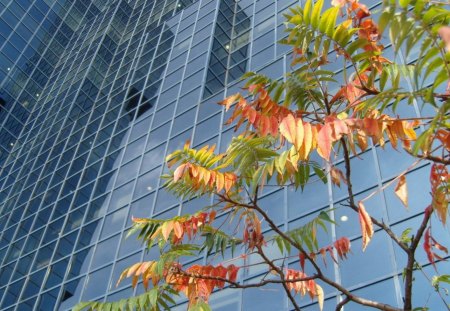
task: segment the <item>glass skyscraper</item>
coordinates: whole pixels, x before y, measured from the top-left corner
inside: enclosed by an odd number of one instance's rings
[[[245,71],[253,70],[278,79],[290,70],[290,48],[275,43],[285,36],[282,12],[302,1],[290,0],[0,0],[0,310],[68,310],[81,300],[100,300],[113,301],[142,292],[142,286],[133,291],[129,280],[115,286],[121,270],[156,253],[145,254],[141,242],[125,238],[132,216],[166,218],[195,210],[210,203],[212,199],[204,198],[184,201],[163,191],[160,175],[165,172],[164,157],[190,139],[194,147],[217,144],[222,152],[236,132],[224,122],[228,115],[216,102],[239,91],[242,86],[238,79]],[[294,228],[322,210],[335,207],[333,216],[338,224],[321,237],[324,244],[341,235],[351,237],[353,248],[360,249],[361,242],[359,226],[347,226],[356,216],[337,206],[346,200],[345,190],[315,181],[304,192],[267,187],[260,203],[283,230]],[[364,256],[357,251],[338,266],[330,263],[327,269],[344,285],[366,297],[383,291],[384,302],[402,306],[402,267],[405,261],[404,255],[395,252],[391,241],[380,233],[376,233]],[[414,161],[387,145],[384,151],[374,145],[354,160],[355,190],[361,197],[379,188]],[[281,288],[271,286],[243,291],[223,290],[213,296],[211,303],[214,310],[289,310],[288,300]],[[417,225],[430,199],[427,195],[411,203],[409,210],[402,209],[394,197],[393,190],[389,188],[377,194],[365,204],[370,213],[391,224],[396,233]],[[420,193],[429,173],[428,163],[424,163],[407,174],[409,191]],[[439,309],[439,302],[431,287],[416,287],[416,303]],[[255,267],[242,272],[242,281],[260,278],[263,271]],[[326,294],[325,310],[339,299],[333,290],[324,287]],[[420,107],[408,106],[402,113],[412,116],[421,116]],[[318,308],[309,299],[299,302],[308,310]],[[439,226],[435,226],[435,235],[450,236]],[[358,306],[347,304],[345,310],[360,310]],[[204,263],[211,261],[201,256],[195,262]],[[180,297],[179,310],[187,309]],[[418,272],[416,279],[426,278]]]

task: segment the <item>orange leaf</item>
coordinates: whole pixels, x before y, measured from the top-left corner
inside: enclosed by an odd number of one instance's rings
[[[359,207],[358,211],[359,215],[359,219],[361,227],[363,244],[363,251],[364,251],[371,239],[373,235],[374,231],[372,221],[370,216],[366,211],[362,202],[359,202]]]
[[[332,6],[337,7],[342,7],[346,4],[347,0],[332,0],[331,3]]]
[[[236,176],[232,173],[226,173],[224,174],[225,182],[225,190],[227,193],[229,192],[231,188],[234,184],[236,180]]]
[[[304,135],[303,122],[299,119],[294,118],[293,114],[288,114],[281,122],[279,126],[280,131],[281,135],[285,137],[288,141],[294,145],[298,151],[303,141]]]
[[[330,125],[331,124],[326,124],[319,130],[317,138],[318,149],[317,150],[320,156],[326,160],[329,160],[331,152],[332,145],[333,139],[332,140],[333,132],[333,131]]]
[[[405,175],[402,175],[399,179],[394,191],[397,196],[401,201],[405,207],[408,207],[408,194]]]
[[[179,221],[174,221],[173,223],[173,227],[175,235],[178,239],[181,239],[183,236],[184,232],[182,226]]]
[[[380,132],[379,123],[377,119],[367,118],[366,117],[363,121],[364,125],[364,130],[367,134],[373,138],[374,138],[375,142],[378,142],[380,136],[381,136]]]
[[[443,187],[439,187],[433,192],[432,205],[433,209],[436,211],[439,218],[441,222],[445,225],[448,212],[448,204],[447,195]]]
[[[432,208],[436,211],[439,218],[444,225],[445,225],[448,212],[448,202],[449,204],[447,188],[450,176],[445,165],[439,164],[434,163],[431,168],[430,174],[430,178],[432,199]]]
[[[357,138],[358,146],[360,147],[361,151],[365,151],[367,149],[368,145],[367,140],[367,136],[364,131],[358,129],[357,132]]]
[[[232,95],[228,97],[219,103],[220,104],[225,106],[226,111],[228,111],[231,106],[237,99],[241,98],[241,96],[238,92],[237,94]]]
[[[219,192],[223,189],[225,181],[224,176],[222,173],[218,172],[217,171],[216,178],[216,184],[217,192]]]
[[[138,270],[142,263],[137,263],[133,265],[129,268],[128,269],[126,276],[127,277],[129,277],[135,274],[136,271]]]
[[[209,218],[208,223],[211,224],[214,220],[216,216],[216,212],[217,211],[213,210],[209,213]]]
[[[344,135],[346,135],[350,133],[350,131],[345,121],[337,119],[330,123],[333,125],[334,129],[334,140],[338,140]]]
[[[177,182],[183,176],[186,169],[189,165],[188,163],[185,163],[181,165],[174,171],[174,178],[173,176],[174,182]]]
[[[446,46],[447,51],[450,51],[450,27],[448,26],[443,26],[439,28],[438,33],[441,38],[445,44]]]

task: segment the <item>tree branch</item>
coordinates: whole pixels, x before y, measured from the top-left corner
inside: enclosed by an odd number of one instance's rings
[[[446,165],[450,165],[450,159],[448,159],[448,160],[442,157],[439,157],[431,155],[419,154],[415,155],[409,150],[404,149],[409,153],[409,154],[415,157],[422,159],[429,160],[433,162],[442,164]]]
[[[413,276],[415,260],[415,252],[423,235],[425,231],[431,215],[433,211],[430,205],[426,210],[422,222],[413,239],[410,246],[408,251],[408,255],[407,264],[405,270],[405,289],[404,306],[404,310],[408,311],[412,309],[412,294]]]
[[[264,253],[260,245],[257,245],[257,249],[259,254],[267,263],[271,268],[279,274],[281,280],[285,281],[285,277],[284,273],[281,268],[277,267]],[[295,299],[287,286],[286,282],[282,282],[282,285],[289,299],[293,305],[295,309],[296,310],[300,311],[301,310]]]
[[[341,311],[345,304],[346,304],[351,301],[349,297],[347,296],[346,295],[345,299],[340,302],[336,305],[336,307],[335,311]]]
[[[351,180],[351,171],[349,151],[344,138],[341,138],[341,142],[343,147],[346,175],[347,185],[347,190],[349,197],[349,207],[358,213],[358,208],[354,200],[354,195]],[[407,245],[401,241],[389,227],[384,223],[371,216],[372,222],[386,232],[392,240],[402,248],[400,249],[404,250],[407,254],[409,250]]]
[[[353,294],[349,291],[343,286],[324,276],[320,268],[317,264],[311,257],[303,248],[302,246],[294,241],[277,227],[270,217],[257,205],[251,205],[237,202],[228,197],[227,197],[222,194],[216,194],[225,201],[236,205],[255,210],[262,215],[262,216],[268,223],[270,227],[274,231],[305,255],[305,257],[313,266],[317,272],[315,276],[316,279],[319,279],[331,286],[335,288],[345,295],[351,300],[359,304],[375,308],[380,310],[387,311],[401,311],[401,309],[385,304],[374,301],[368,300],[360,297]]]

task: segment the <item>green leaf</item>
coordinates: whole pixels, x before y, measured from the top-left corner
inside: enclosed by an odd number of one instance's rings
[[[313,28],[317,28],[319,23],[320,14],[322,10],[324,2],[324,0],[318,0],[314,5],[311,18],[311,24]]]
[[[404,230],[401,235],[400,240],[404,243],[410,243],[412,239],[409,235],[412,230],[412,228],[408,228]]]
[[[334,36],[334,29],[336,25],[336,21],[339,13],[339,8],[335,7],[333,7],[324,11],[320,18],[320,20],[318,24],[318,28],[320,32],[326,34],[328,37],[333,38]]]
[[[308,25],[310,24],[311,20],[311,15],[312,3],[313,1],[311,0],[307,0],[303,8],[304,23]]]
[[[380,35],[382,35],[384,31],[391,21],[392,20],[393,12],[390,7],[388,7],[381,13],[378,24],[378,28],[380,33]]]
[[[281,254],[283,254],[284,249],[283,246],[283,242],[281,237],[277,237],[276,239],[275,237],[275,241],[279,249]]]
[[[326,221],[330,223],[336,224],[330,217],[327,212],[323,211],[322,210],[319,214],[318,218],[322,220]]]
[[[74,306],[75,307],[71,310],[74,311],[79,311],[83,310],[88,307],[94,304],[93,302],[81,302]]]
[[[158,288],[156,287],[157,288],[153,288],[148,292],[148,296],[149,302],[151,306],[155,306],[157,304],[158,296]]]
[[[404,8],[408,8],[407,7],[411,1],[412,0],[399,0],[399,3],[400,7]]]
[[[433,276],[432,280],[432,284],[434,287],[438,287],[441,282],[445,283],[450,284],[450,275],[442,275],[438,276]]]
[[[320,179],[323,183],[327,183],[327,177],[323,170],[320,167],[314,166],[313,165],[313,169],[316,174]]]
[[[367,39],[361,38],[360,38],[350,43],[346,48],[346,50],[349,55],[351,55],[357,50],[367,45],[368,43]]]
[[[425,143],[427,143],[430,136],[431,134],[432,136],[432,131],[430,128],[420,134],[416,141],[414,145],[412,150],[412,154],[416,157],[419,152],[419,150],[423,148]]]

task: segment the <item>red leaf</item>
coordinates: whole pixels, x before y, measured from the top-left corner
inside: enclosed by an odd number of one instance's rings
[[[435,266],[434,259],[434,255],[432,251],[431,250],[431,243],[430,228],[428,228],[425,232],[424,238],[424,242],[423,246],[428,258],[429,262],[436,268]]]
[[[300,254],[299,252],[299,255],[300,265],[303,271],[304,271],[305,263],[305,258],[306,260],[305,254],[301,252]]]

